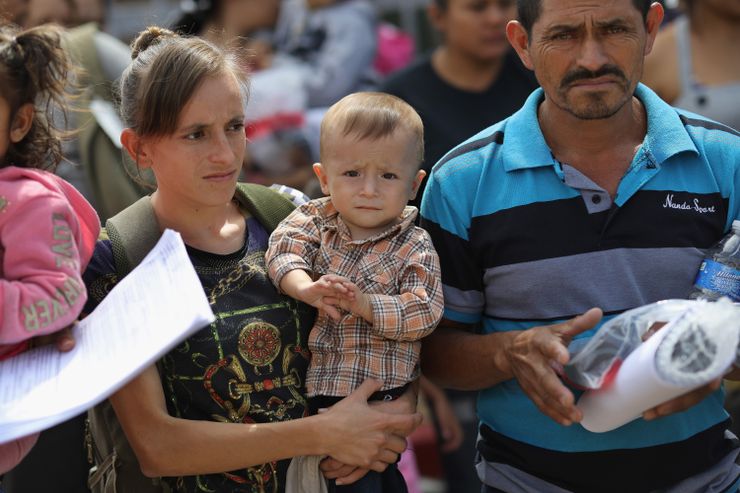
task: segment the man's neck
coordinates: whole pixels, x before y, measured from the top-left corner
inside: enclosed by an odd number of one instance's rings
[[[557,159],[579,170],[614,196],[620,180],[629,166],[647,131],[647,117],[643,104],[634,97],[614,115],[608,118],[596,120],[588,120],[580,119],[557,107],[548,100],[543,101],[538,110],[538,119],[546,142]]]

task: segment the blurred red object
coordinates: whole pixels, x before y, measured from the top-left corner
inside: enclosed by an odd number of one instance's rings
[[[376,57],[374,61],[374,67],[381,75],[385,76],[409,64],[413,58],[415,50],[414,41],[411,36],[392,24],[386,23],[381,23],[378,28],[377,32],[378,38],[378,47]]]

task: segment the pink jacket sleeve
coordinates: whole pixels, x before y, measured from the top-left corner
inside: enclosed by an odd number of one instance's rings
[[[15,344],[33,337],[58,331],[76,320],[86,300],[86,293],[81,274],[82,267],[78,245],[78,219],[67,198],[60,190],[54,190],[32,180],[10,183],[17,188],[10,190],[2,189],[0,216],[0,240],[2,244],[2,279],[0,283],[0,314],[2,321],[0,332],[0,344]]]

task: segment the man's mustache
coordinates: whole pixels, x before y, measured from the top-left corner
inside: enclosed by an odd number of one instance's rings
[[[584,68],[576,69],[566,74],[561,82],[561,87],[567,86],[575,82],[583,80],[593,79],[608,75],[616,75],[621,81],[626,81],[626,77],[622,71],[617,67],[613,65],[606,65],[595,71],[592,71]]]

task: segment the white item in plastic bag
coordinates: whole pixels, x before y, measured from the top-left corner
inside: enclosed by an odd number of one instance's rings
[[[637,418],[646,410],[686,393],[721,377],[735,360],[740,334],[740,309],[724,297],[716,302],[691,302],[686,309],[628,355],[620,366],[612,383],[601,389],[586,391],[576,404],[583,414],[582,426],[591,432],[606,432],[623,425]]]

